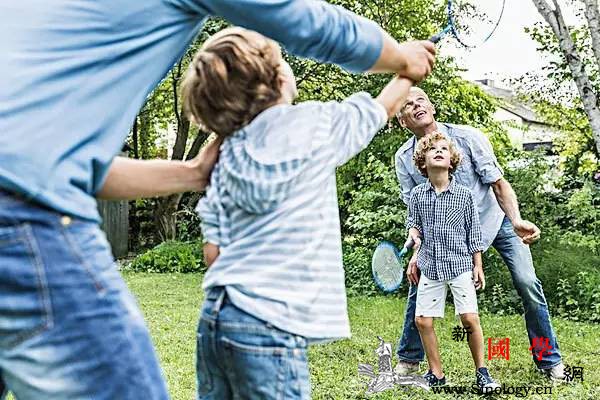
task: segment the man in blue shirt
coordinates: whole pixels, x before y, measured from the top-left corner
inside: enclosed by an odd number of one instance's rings
[[[509,182],[505,180],[490,143],[483,133],[470,127],[435,122],[435,109],[425,92],[419,88],[413,87],[398,116],[401,125],[413,132],[414,136],[402,145],[395,155],[397,177],[401,187],[403,201],[408,205],[411,189],[426,181],[412,161],[416,141],[428,134],[437,131],[450,138],[461,152],[463,159],[455,174],[456,182],[471,189],[479,210],[484,250],[492,246],[498,251],[509,269],[516,290],[524,304],[525,318],[530,344],[534,345],[534,338],[542,337],[547,339],[552,350],[539,357],[537,353],[543,350],[533,347],[533,360],[538,368],[552,379],[559,380],[564,379],[564,369],[556,337],[553,330],[542,286],[535,272],[529,245],[539,239],[540,231],[537,225],[521,218],[517,198]],[[408,279],[414,284],[410,288],[402,336],[399,342],[398,352],[399,362],[395,370],[402,375],[417,371],[419,362],[423,359],[423,347],[415,323],[415,312],[418,276],[416,257],[412,257],[407,270]],[[418,249],[420,238],[411,231],[411,235]]]
[[[428,42],[397,43],[376,24],[336,6],[313,0],[164,0],[128,1],[106,0],[22,0],[0,2],[0,237],[0,393],[11,389],[19,399],[167,399],[166,388],[141,314],[115,267],[106,239],[99,229],[95,197],[130,198],[204,189],[220,143],[214,143],[190,162],[146,161],[117,159],[111,164],[145,98],[185,51],[209,15],[223,16],[232,23],[257,30],[279,41],[292,53],[338,64],[351,71],[394,72],[418,82],[431,71],[435,49]]]

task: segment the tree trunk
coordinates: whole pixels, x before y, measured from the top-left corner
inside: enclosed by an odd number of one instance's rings
[[[139,159],[139,143],[138,122],[138,118],[137,115],[134,121],[132,133],[132,139],[133,145],[134,157],[135,159]]]
[[[553,0],[554,8],[553,10],[545,0],[532,0],[541,15],[551,27],[554,33],[559,40],[560,48],[567,62],[572,75],[577,87],[589,121],[590,123],[598,154],[600,154],[600,110],[598,107],[598,100],[591,81],[584,68],[584,65],[576,48],[568,28],[565,22],[559,5],[557,0]]]
[[[199,131],[187,155],[185,154],[191,125],[189,120],[185,114],[180,112],[178,102],[178,83],[181,77],[181,62],[178,67],[172,71],[172,90],[174,102],[174,111],[177,123],[177,134],[175,143],[173,149],[172,160],[188,160],[196,156],[209,134],[203,131]],[[169,240],[173,240],[177,238],[177,212],[179,208],[179,204],[183,195],[177,194],[166,197],[157,200],[157,208],[155,214],[155,223],[161,241]]]
[[[598,4],[596,0],[584,0],[585,6],[585,14],[588,25],[589,31],[592,41],[592,45],[594,54],[599,68],[600,68],[600,13],[598,8]]]
[[[155,221],[160,241],[175,240],[177,236],[177,214],[179,203],[182,197],[182,194],[175,194],[170,196],[162,198],[157,203],[157,208],[155,214]]]

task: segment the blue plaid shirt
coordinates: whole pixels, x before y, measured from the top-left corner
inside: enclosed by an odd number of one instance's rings
[[[407,229],[414,228],[420,230],[423,240],[418,255],[417,265],[423,274],[431,280],[450,280],[465,272],[473,270],[473,254],[483,250],[483,244],[481,238],[481,230],[477,210],[473,196],[470,190],[464,186],[457,184],[455,179],[451,179],[449,187],[438,195],[429,180],[425,183],[416,186],[411,192],[408,206]]]
[[[458,184],[463,185],[470,189],[472,193],[479,211],[479,216],[482,232],[482,239],[485,250],[490,246],[498,233],[505,215],[499,205],[490,185],[503,177],[503,172],[497,161],[490,143],[486,136],[480,131],[469,126],[437,123],[437,130],[450,138],[461,152],[462,156],[462,161],[454,175]],[[414,164],[413,158],[416,142],[414,135],[398,149],[395,158],[396,174],[401,187],[403,201],[408,205],[411,191],[414,187],[426,181]]]

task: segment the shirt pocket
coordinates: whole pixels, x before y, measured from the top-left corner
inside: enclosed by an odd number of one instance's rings
[[[445,223],[446,227],[450,230],[449,234],[458,234],[464,232],[464,205],[448,205],[446,209],[446,218]]]

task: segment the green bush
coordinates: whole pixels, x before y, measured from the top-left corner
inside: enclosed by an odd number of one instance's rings
[[[204,272],[206,267],[203,261],[202,241],[188,242],[184,242],[170,241],[162,243],[150,250],[137,256],[129,265],[129,269],[140,272],[150,272],[167,273],[177,272],[181,273]]]

